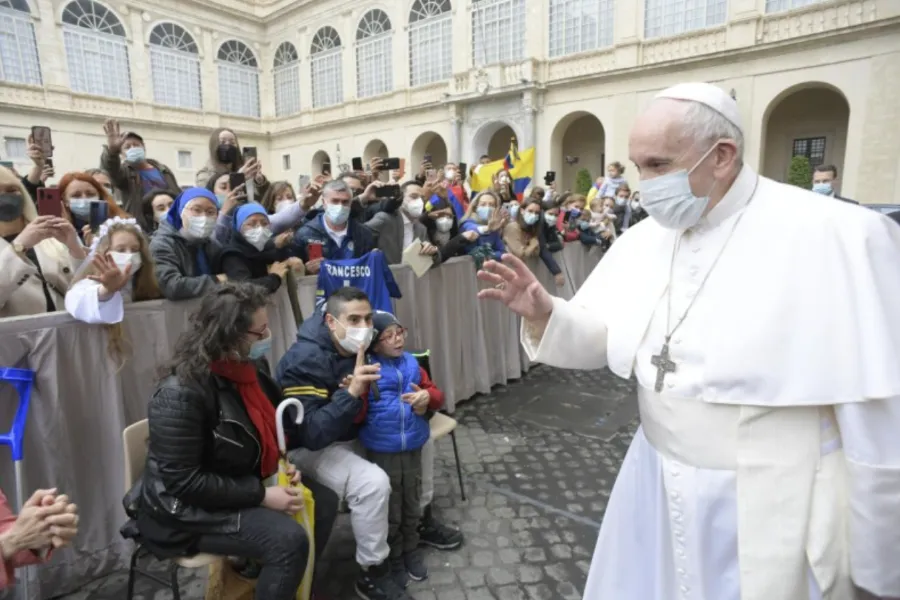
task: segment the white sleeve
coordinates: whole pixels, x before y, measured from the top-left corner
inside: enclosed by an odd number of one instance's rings
[[[561,368],[589,370],[599,369],[607,366],[607,326],[596,307],[596,301],[601,291],[601,282],[604,278],[601,269],[595,269],[572,299],[568,302],[558,297],[552,297],[553,307],[550,319],[542,337],[533,324],[522,319],[521,342],[529,360]]]
[[[900,396],[863,402],[837,405],[835,409],[847,463],[849,479],[850,525],[850,552],[851,574],[855,584],[879,597],[900,597],[900,563],[897,559],[897,550],[900,546],[900,450]]]
[[[100,284],[88,279],[82,279],[70,288],[65,295],[65,309],[74,319],[90,324],[111,324],[120,323],[124,317],[124,302],[121,292],[116,292],[107,302],[100,302],[99,293]]]

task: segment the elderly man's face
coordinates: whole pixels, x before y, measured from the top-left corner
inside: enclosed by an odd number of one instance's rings
[[[684,128],[684,120],[689,107],[689,103],[666,99],[654,100],[650,106],[637,120],[631,132],[629,143],[630,158],[639,171],[641,180],[650,179],[683,169],[690,171],[691,191],[697,196],[715,195],[719,197],[727,190],[717,188],[717,180],[722,179],[733,164],[735,145],[716,141],[715,146],[706,141],[699,142]],[[722,151],[722,145],[727,145],[730,151]]]

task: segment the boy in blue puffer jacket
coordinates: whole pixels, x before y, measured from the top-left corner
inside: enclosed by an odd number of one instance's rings
[[[422,514],[420,503],[421,487],[421,449],[430,438],[430,428],[425,416],[427,411],[440,409],[444,401],[443,393],[433,384],[414,356],[404,351],[406,331],[392,313],[376,311],[373,317],[374,336],[370,348],[371,360],[381,365],[380,379],[371,385],[368,392],[365,419],[359,433],[359,440],[366,449],[369,460],[381,467],[389,477],[391,485],[388,540],[392,573],[397,584],[405,589],[411,579],[418,581],[426,579],[428,575],[420,549],[418,527]]]

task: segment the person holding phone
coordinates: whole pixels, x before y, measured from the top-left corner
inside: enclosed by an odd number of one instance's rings
[[[464,233],[473,232],[478,235],[478,239],[466,246],[466,253],[480,258],[487,258],[494,257],[497,261],[507,251],[503,242],[501,232],[509,219],[508,214],[501,210],[499,200],[496,194],[490,191],[483,191],[477,195],[470,205],[461,223],[460,231]]]
[[[541,202],[533,197],[526,201],[516,217],[511,217],[510,221],[503,230],[503,240],[509,252],[524,261],[530,259],[539,257],[554,277],[554,281],[557,287],[562,287],[565,283],[565,279],[561,269],[549,250],[541,232],[543,226]]]
[[[63,217],[68,219],[74,226],[85,246],[90,247],[95,233],[100,223],[91,223],[91,216],[92,204],[104,203],[106,207],[102,220],[115,217],[124,218],[130,216],[123,209],[119,207],[101,184],[93,177],[83,172],[71,172],[65,174],[59,182],[59,187],[63,202]]]
[[[156,276],[163,296],[170,300],[182,300],[200,297],[213,290],[218,282],[226,281],[226,277],[215,272],[221,247],[213,238],[219,211],[217,198],[207,189],[194,187],[186,190],[178,196],[150,243],[150,249],[156,268]]]
[[[236,134],[230,128],[217,128],[211,132],[209,140],[209,157],[206,165],[196,173],[196,186],[206,186],[209,180],[217,173],[231,173],[238,172],[243,173],[248,181],[253,181],[255,198],[258,199],[264,197],[269,188],[269,182],[262,171],[262,165],[258,158],[245,156],[241,148]]]
[[[85,257],[85,251],[71,222],[59,216],[39,216],[35,204],[19,178],[10,170],[0,166],[0,259],[0,318],[36,314],[60,310],[64,304],[64,296],[70,285],[75,272]]]
[[[189,328],[181,334],[148,406],[149,439],[146,466],[140,479],[125,497],[126,512],[131,519],[123,528],[124,537],[139,537],[142,544],[160,558],[172,558],[200,552],[250,559],[260,564],[254,597],[260,600],[294,600],[306,571],[311,542],[305,530],[293,517],[304,505],[298,488],[267,483],[278,468],[279,452],[276,436],[276,407],[286,398],[270,375],[266,358],[273,340],[266,308],[271,299],[261,287],[246,282],[225,284],[203,298],[198,310],[191,316]],[[315,555],[320,555],[327,542],[339,507],[336,494],[319,484],[304,471],[301,482],[315,495]],[[288,410],[283,423],[289,450],[303,443],[303,436]],[[287,471],[294,483],[301,481],[301,474],[291,466]]]
[[[118,191],[123,209],[132,214],[140,213],[142,199],[148,193],[157,189],[173,190],[179,187],[177,180],[172,171],[164,164],[147,156],[145,142],[139,134],[133,131],[122,132],[118,121],[114,119],[107,119],[104,124],[104,131],[107,141],[100,158],[101,167],[107,172],[114,188]]]
[[[410,181],[397,188],[396,194],[401,200],[400,210],[394,213],[380,212],[364,224],[374,233],[376,240],[376,247],[383,252],[390,265],[402,263],[404,250],[416,240],[423,242],[420,253],[429,256],[437,256],[438,248],[429,242],[427,229],[421,221],[425,208],[425,202],[421,186],[416,181]]]

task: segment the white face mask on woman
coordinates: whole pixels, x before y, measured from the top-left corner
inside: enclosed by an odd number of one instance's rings
[[[245,240],[255,247],[257,250],[262,251],[268,241],[273,236],[272,231],[267,227],[260,226],[250,229],[242,234]]]
[[[134,275],[142,265],[142,258],[140,253],[126,252],[118,252],[110,251],[109,256],[120,270],[120,271],[124,272],[126,266],[131,265],[131,270],[130,274]]]
[[[284,199],[276,202],[274,211],[276,214],[281,212],[291,207],[295,202],[296,200]]]
[[[452,229],[453,219],[450,217],[441,217],[436,220],[436,227],[439,232],[444,233],[448,232]]]
[[[182,215],[183,222],[185,223],[182,229],[182,234],[190,239],[201,240],[209,239],[215,229],[216,221],[216,217],[206,216],[197,216]]]

